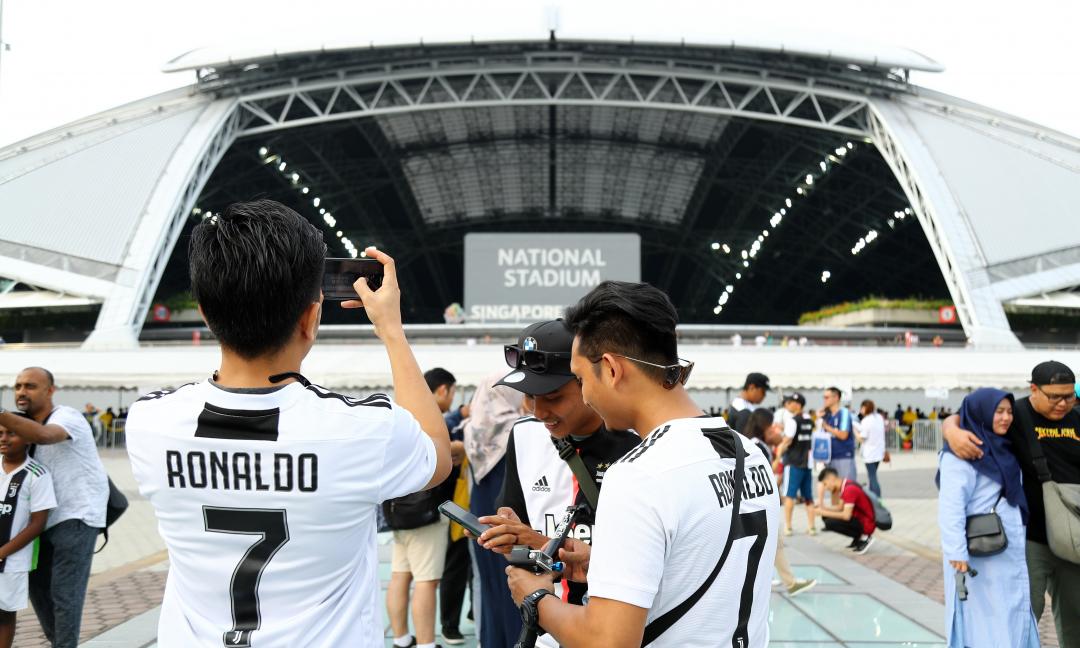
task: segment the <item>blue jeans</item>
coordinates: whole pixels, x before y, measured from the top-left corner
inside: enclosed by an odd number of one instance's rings
[[[867,462],[865,465],[867,470],[869,481],[869,489],[880,498],[881,496],[881,492],[880,485],[877,478],[877,472],[880,462]]]
[[[64,521],[45,531],[40,537],[39,559],[37,569],[29,574],[29,596],[46,637],[54,648],[78,648],[82,612],[95,544],[100,530],[75,519]]]

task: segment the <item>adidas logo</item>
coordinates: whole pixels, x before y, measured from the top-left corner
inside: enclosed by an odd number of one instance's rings
[[[533,485],[532,490],[535,492],[551,492],[551,490],[547,477],[543,476]]]

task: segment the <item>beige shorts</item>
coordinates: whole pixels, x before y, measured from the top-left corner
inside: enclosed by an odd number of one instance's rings
[[[410,572],[414,580],[419,581],[441,580],[443,572],[448,541],[448,521],[444,520],[415,529],[393,531],[392,572]]]
[[[0,610],[13,612],[28,608],[28,572],[2,572],[0,576]]]

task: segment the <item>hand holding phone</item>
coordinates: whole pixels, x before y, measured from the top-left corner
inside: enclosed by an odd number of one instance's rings
[[[382,269],[382,284],[374,290],[364,276],[354,281],[353,288],[357,296],[340,304],[345,308],[364,308],[375,329],[375,334],[385,343],[392,339],[404,340],[400,307],[400,292],[396,276],[396,268],[394,259],[384,252],[369,246],[365,251],[366,257],[378,263]]]
[[[382,284],[384,276],[383,266],[378,260],[371,258],[327,258],[324,262],[324,270],[322,288],[324,299],[336,301],[357,300],[358,294],[353,285],[361,278],[366,278],[368,287],[372,290],[378,290]]]
[[[449,499],[438,507],[441,514],[453,521],[456,522],[475,536],[478,537],[485,531],[492,528],[488,525],[480,523],[477,517]]]

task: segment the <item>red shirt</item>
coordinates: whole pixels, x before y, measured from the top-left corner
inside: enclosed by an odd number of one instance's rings
[[[864,534],[871,535],[876,528],[873,506],[869,498],[858,484],[844,479],[841,489],[841,500],[846,504],[854,505],[853,518],[861,523]]]

